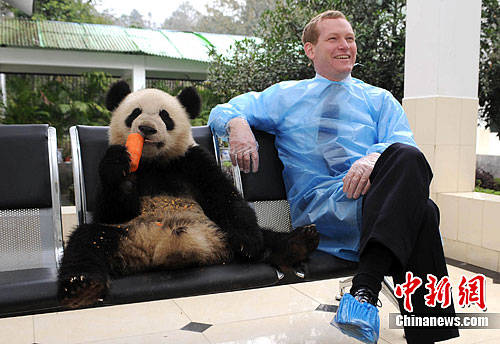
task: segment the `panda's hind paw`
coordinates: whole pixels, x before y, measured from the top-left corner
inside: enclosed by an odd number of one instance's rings
[[[290,242],[293,242],[299,245],[305,244],[307,251],[306,255],[308,256],[317,248],[319,244],[320,236],[315,224],[311,224],[305,226],[299,227],[293,232],[290,238]]]
[[[296,275],[302,278],[306,277],[305,276],[304,270],[299,268],[302,262],[307,260],[311,254],[317,247],[319,243],[319,233],[316,229],[315,225],[309,225],[296,228],[293,232],[291,232],[282,245],[274,248],[267,261],[273,265],[279,267],[283,271],[294,270]]]
[[[59,298],[60,302],[63,307],[73,309],[96,304],[101,301],[104,297],[108,288],[108,284],[107,281],[100,279],[93,279],[84,274],[80,274],[60,281],[59,286]]]

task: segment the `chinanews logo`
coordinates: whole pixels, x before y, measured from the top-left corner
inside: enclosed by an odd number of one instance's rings
[[[468,279],[462,274],[460,282],[458,287],[459,295],[458,305],[462,307],[476,305],[481,311],[486,311],[485,295],[486,289],[486,277],[480,273]],[[452,286],[448,276],[444,277],[438,281],[437,277],[431,274],[427,274],[427,282],[424,287],[429,291],[425,296],[425,304],[429,307],[434,307],[439,306],[444,309],[451,305],[451,290]],[[404,298],[404,307],[407,312],[413,312],[412,297],[416,290],[421,287],[423,283],[422,279],[418,277],[414,277],[412,272],[406,272],[406,283],[396,284],[394,293],[397,298]]]
[[[452,303],[452,284],[448,276],[439,279],[435,276],[431,274],[427,274],[427,279],[426,284],[420,277],[414,276],[412,272],[407,272],[405,282],[395,286],[394,294],[397,298],[402,299],[404,308],[409,314],[401,314],[391,313],[389,319],[389,328],[418,327],[457,327],[463,329],[500,329],[500,318],[498,314],[484,313],[487,309],[486,300],[486,277],[480,273],[468,278],[462,274],[458,287],[458,306],[463,308],[468,307],[474,307],[483,312],[479,313],[458,313],[453,316],[426,314],[412,314],[414,310],[412,302],[412,298],[417,289],[423,287],[427,289],[427,293],[424,296],[426,306],[432,308],[439,307],[443,309],[449,307]]]

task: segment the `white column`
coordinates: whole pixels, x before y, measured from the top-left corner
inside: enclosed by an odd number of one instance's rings
[[[138,56],[134,61],[132,67],[128,72],[123,75],[123,78],[128,82],[130,86],[132,91],[134,92],[138,90],[146,88],[146,77],[145,60],[145,56]]]
[[[0,73],[0,91],[2,98],[2,102],[5,106],[7,102],[7,94],[6,81],[6,77],[4,73]]]
[[[432,195],[443,192],[469,192],[474,190],[476,129],[478,112],[478,80],[481,10],[481,0],[407,0],[406,48],[405,63],[405,91],[403,103],[417,143],[428,159],[434,171],[434,179],[431,188]]]

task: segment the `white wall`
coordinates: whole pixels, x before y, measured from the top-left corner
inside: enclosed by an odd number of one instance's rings
[[[496,133],[491,133],[489,129],[485,129],[484,126],[477,126],[477,134],[476,153],[483,155],[500,155],[500,140]]]
[[[405,98],[429,96],[448,96],[477,98],[478,84],[479,44],[481,5],[481,0],[407,0],[407,27],[405,65]]]

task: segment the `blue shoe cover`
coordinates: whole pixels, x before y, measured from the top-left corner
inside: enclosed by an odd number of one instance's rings
[[[380,321],[377,307],[369,303],[362,303],[358,301],[350,294],[346,293],[342,298],[336,314],[331,323],[331,324],[339,329],[343,333],[349,336],[357,339],[364,343],[374,344],[377,343],[379,335]]]

